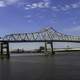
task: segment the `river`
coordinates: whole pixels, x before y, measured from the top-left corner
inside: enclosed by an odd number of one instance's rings
[[[66,55],[65,53],[64,55],[65,52],[61,53],[60,51],[60,53],[53,56],[49,56],[33,55],[21,55],[21,56],[19,55],[15,56],[17,55],[13,56],[12,54],[9,60],[5,59],[4,60],[0,60],[0,80],[80,80],[80,54],[79,54],[80,52],[66,52]]]

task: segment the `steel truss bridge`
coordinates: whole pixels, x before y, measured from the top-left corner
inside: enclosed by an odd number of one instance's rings
[[[58,32],[54,29],[51,27],[47,28],[45,28],[39,31],[40,32],[26,33],[21,33],[13,34],[5,35],[5,36],[0,38],[1,46],[1,55],[5,54],[4,53],[4,49],[6,49],[8,57],[9,57],[9,43],[22,42],[45,42],[45,52],[47,49],[47,44],[51,44],[51,48],[52,54],[54,54],[53,49],[53,42],[80,42],[80,36],[65,35],[65,34]]]

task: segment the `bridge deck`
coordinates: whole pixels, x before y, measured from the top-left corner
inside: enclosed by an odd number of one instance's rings
[[[80,43],[80,41],[76,40],[14,40],[16,41],[12,40],[0,40],[0,42],[5,42],[14,43],[27,42],[70,42],[74,43],[75,42],[76,43]]]

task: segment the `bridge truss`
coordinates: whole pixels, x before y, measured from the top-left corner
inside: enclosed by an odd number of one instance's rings
[[[5,54],[4,53],[4,50],[5,48],[7,53],[6,54],[9,59],[9,54],[10,56],[9,51],[9,43],[12,42],[45,42],[45,52],[47,52],[47,43],[51,45],[51,53],[54,54],[53,47],[53,42],[80,42],[80,36],[65,35],[65,34],[58,32],[54,29],[52,27],[46,28],[45,28],[39,31],[40,32],[26,33],[18,33],[6,35],[5,36],[0,38],[1,45],[0,43],[1,47],[1,55]]]
[[[71,42],[77,41],[75,42],[80,41],[80,36],[79,36],[65,35],[65,34],[58,32],[54,29],[52,27],[46,28],[38,32],[28,33],[19,33],[7,35],[3,37],[1,37],[1,40],[4,41],[10,41],[8,42],[13,41],[13,42],[18,41],[24,41],[22,42],[26,41],[30,42],[29,41],[33,42],[32,41],[38,42],[36,41],[59,41],[57,42],[61,41],[65,42],[66,40],[68,42],[69,40],[70,42],[73,41]]]

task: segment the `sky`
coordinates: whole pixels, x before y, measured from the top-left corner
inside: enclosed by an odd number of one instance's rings
[[[23,33],[39,31],[41,29],[46,27],[50,27],[49,26],[54,28],[55,29],[59,32],[66,33],[64,34],[76,35],[80,35],[80,0],[0,0],[0,36],[2,36],[12,33]]]
[[[42,28],[50,26],[51,27],[52,27],[58,31],[63,33],[75,35],[80,35],[80,0],[0,0],[0,36],[3,36],[7,34],[21,32],[33,32],[38,31]]]

